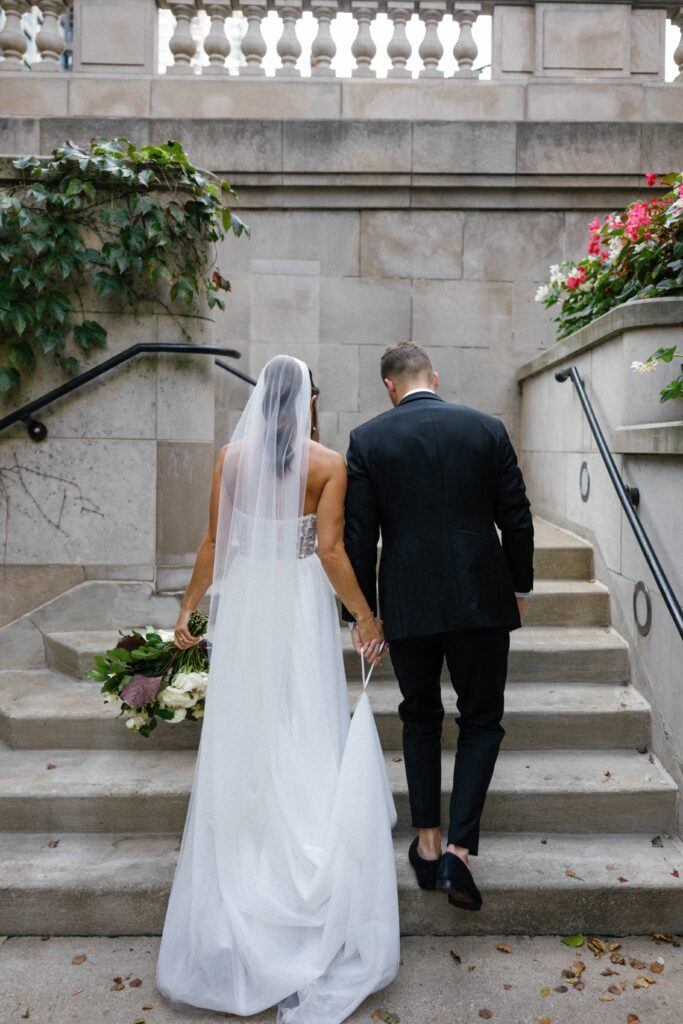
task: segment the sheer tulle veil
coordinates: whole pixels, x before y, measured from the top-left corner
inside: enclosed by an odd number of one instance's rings
[[[212,644],[205,710],[188,812],[166,916],[157,965],[157,986],[169,1001],[247,1016],[278,1005],[278,1024],[339,1024],[367,994],[388,983],[396,973],[399,955],[396,881],[391,832],[395,811],[367,695],[360,697],[351,727],[335,597],[318,558],[311,556],[309,529],[314,519],[303,515],[310,446],[310,374],[302,361],[278,355],[265,366],[228,446],[223,466],[208,636]]]
[[[293,559],[297,557],[298,520],[303,514],[306,486],[311,418],[311,382],[307,365],[294,358],[280,354],[269,361],[262,372],[233,434],[223,464],[213,580],[210,598],[208,639],[213,642],[216,630],[229,625],[221,620],[221,599],[235,556],[247,554],[258,561]],[[258,593],[259,601],[268,600],[268,593]]]

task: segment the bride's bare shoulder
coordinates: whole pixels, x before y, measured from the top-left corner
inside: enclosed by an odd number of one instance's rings
[[[310,441],[309,464],[310,469],[324,472],[328,475],[338,474],[346,471],[346,464],[343,456],[331,449],[326,447],[318,442]]]

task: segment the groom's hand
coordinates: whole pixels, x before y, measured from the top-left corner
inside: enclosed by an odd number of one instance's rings
[[[525,614],[525,597],[517,597],[516,599],[519,613],[522,623],[524,622]]]

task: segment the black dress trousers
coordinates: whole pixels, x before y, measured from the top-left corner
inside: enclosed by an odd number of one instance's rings
[[[390,654],[403,699],[398,709],[403,726],[403,746],[413,826],[419,828],[439,827],[441,820],[441,739],[444,710],[441,698],[441,673],[445,657],[457,700],[459,730],[449,814],[448,843],[467,848],[473,856],[478,853],[480,820],[500,745],[505,732],[501,724],[510,640],[509,629],[502,627],[483,627],[391,641]]]

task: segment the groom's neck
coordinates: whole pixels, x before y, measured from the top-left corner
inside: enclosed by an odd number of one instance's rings
[[[436,390],[433,381],[420,377],[416,377],[407,379],[396,384],[395,399],[395,405],[399,404],[405,396],[411,392],[419,390],[435,393]]]

